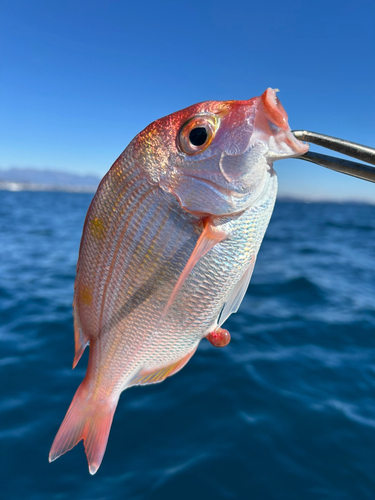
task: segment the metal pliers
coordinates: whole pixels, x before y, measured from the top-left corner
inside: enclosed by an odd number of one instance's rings
[[[375,182],[375,149],[345,140],[313,132],[302,130],[291,131],[297,139],[320,146],[357,159],[366,163],[360,163],[321,154],[309,151],[298,158],[307,161],[311,162],[342,173],[363,179],[371,182]]]

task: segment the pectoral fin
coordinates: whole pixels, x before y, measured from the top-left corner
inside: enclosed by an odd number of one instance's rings
[[[213,225],[209,217],[205,222],[204,230],[198,240],[194,249],[179,278],[161,315],[161,321],[166,317],[171,307],[179,292],[195,265],[206,253],[218,243],[224,240],[227,236],[227,234]]]

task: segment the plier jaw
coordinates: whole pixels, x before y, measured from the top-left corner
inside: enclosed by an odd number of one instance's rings
[[[305,130],[296,130],[292,132],[297,139],[320,146],[357,159],[365,163],[355,162],[348,160],[309,151],[297,159],[308,161],[339,172],[366,180],[371,182],[375,182],[375,149],[373,148],[345,140]]]

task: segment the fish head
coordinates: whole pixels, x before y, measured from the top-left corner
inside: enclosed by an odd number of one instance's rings
[[[276,90],[269,88],[261,96],[242,101],[210,101],[199,103],[155,121],[136,137],[133,147],[136,157],[142,164],[149,178],[163,189],[173,194],[184,210],[201,216],[214,215],[229,215],[241,212],[253,204],[265,190],[270,179],[274,175],[273,162],[279,159],[300,156],[308,150],[308,146],[294,137],[288,124],[288,117],[276,95]]]

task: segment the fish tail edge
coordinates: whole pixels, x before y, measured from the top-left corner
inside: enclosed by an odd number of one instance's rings
[[[84,446],[91,476],[96,473],[102,461],[105,451],[112,422],[117,403],[98,401],[89,397],[83,382],[79,387],[52,444],[49,456],[49,462],[52,462],[71,449],[82,440],[84,441]]]

